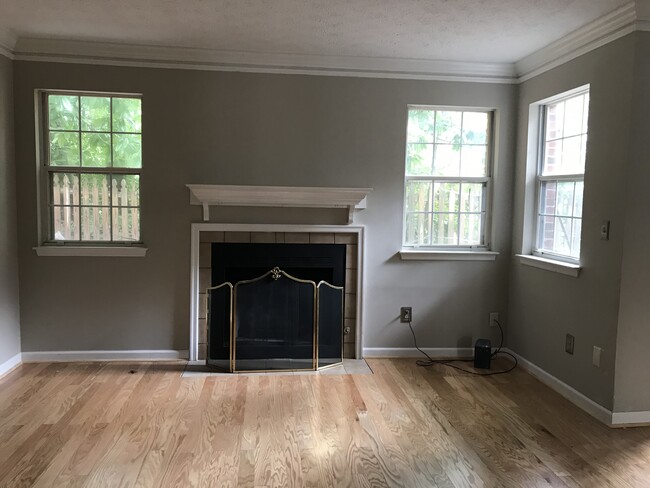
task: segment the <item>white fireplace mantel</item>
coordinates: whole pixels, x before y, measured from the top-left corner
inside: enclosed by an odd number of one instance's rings
[[[373,188],[343,188],[309,187],[253,186],[222,185],[188,184],[190,192],[190,204],[203,206],[203,221],[209,221],[209,206],[242,206],[275,207],[328,208],[346,208],[348,212],[348,223],[353,223],[354,212],[366,208],[366,198]]]

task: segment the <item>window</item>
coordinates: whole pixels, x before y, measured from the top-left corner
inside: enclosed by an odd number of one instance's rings
[[[141,100],[138,96],[43,92],[44,148],[45,172],[43,186],[47,191],[46,202],[49,215],[46,241],[62,243],[115,243],[126,244],[140,241],[140,186],[142,163]]]
[[[486,230],[487,203],[491,169],[490,164],[491,112],[474,110],[461,111],[423,107],[409,107],[406,152],[404,223],[403,245],[407,247],[470,248],[487,247]]]
[[[535,254],[565,259],[575,260],[579,259],[580,253],[585,162],[586,151],[589,98],[588,89],[566,96],[562,96],[542,106],[541,143],[537,180],[538,199],[537,206],[537,228],[535,246]]]

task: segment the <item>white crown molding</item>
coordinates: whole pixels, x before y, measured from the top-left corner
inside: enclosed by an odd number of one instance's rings
[[[448,81],[494,83],[521,83],[606,44],[635,31],[650,31],[650,7],[645,0],[630,2],[540,49],[514,63],[493,63],[378,57],[312,55],[251,52],[98,42],[35,38],[16,38],[7,32],[0,31],[0,53],[15,60],[135,67],[284,74]]]
[[[17,40],[16,36],[12,33],[4,29],[0,28],[0,54],[12,60],[15,58],[14,51]]]
[[[566,36],[523,58],[515,63],[516,71],[519,77],[518,81],[523,82],[553,68],[637,30],[641,23],[646,26],[647,22],[638,22],[637,10],[635,2],[631,2],[601,17]]]
[[[19,60],[148,67],[180,69],[299,74],[337,76],[483,82],[498,83],[512,83],[517,79],[512,63],[489,63],[373,57],[335,56],[244,52],[204,49],[138,45],[31,38],[20,38],[16,44],[15,57]]]

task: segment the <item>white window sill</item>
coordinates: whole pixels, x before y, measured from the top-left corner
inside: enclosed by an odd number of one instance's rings
[[[494,261],[499,253],[494,251],[472,251],[466,250],[460,251],[438,250],[416,250],[404,249],[399,252],[401,259],[407,261],[413,260],[424,261]]]
[[[48,246],[39,246],[33,248],[38,256],[65,256],[88,257],[144,257],[149,248],[137,246],[123,246],[119,247],[103,246],[68,246],[50,245]]]
[[[517,254],[521,264],[549,271],[558,273],[577,278],[582,267],[578,264],[569,263],[540,257],[531,255],[527,255]]]

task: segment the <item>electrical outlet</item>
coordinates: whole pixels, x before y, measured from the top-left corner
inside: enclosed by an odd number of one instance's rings
[[[499,321],[499,313],[497,312],[490,312],[489,315],[489,326],[491,327],[495,327],[499,324],[496,323]]]
[[[400,312],[400,322],[403,323],[410,323],[412,320],[412,307],[401,307]]]
[[[574,354],[574,343],[575,339],[573,335],[567,333],[566,335],[565,348],[565,352],[572,355]]]
[[[601,359],[602,348],[601,348],[597,346],[593,346],[592,362],[594,366],[599,367],[600,367]]]

